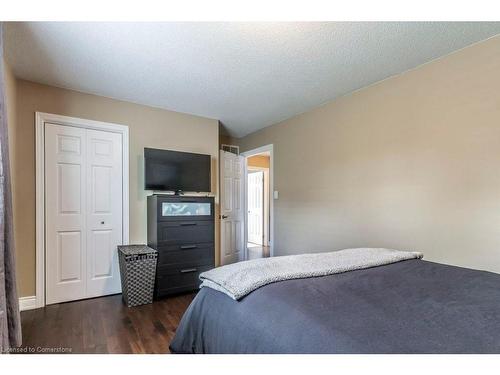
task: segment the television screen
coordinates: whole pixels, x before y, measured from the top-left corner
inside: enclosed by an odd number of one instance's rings
[[[211,179],[210,172],[211,160],[210,155],[199,154],[158,149],[144,148],[145,166],[145,190],[172,191],[211,192]]]

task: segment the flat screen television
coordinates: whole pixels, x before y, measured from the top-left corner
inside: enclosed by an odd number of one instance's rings
[[[211,159],[210,155],[156,149],[148,148],[144,148],[145,168],[145,190],[170,191],[179,192],[183,191],[194,192],[211,192]]]

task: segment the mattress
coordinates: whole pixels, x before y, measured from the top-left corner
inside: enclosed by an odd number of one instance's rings
[[[263,286],[237,301],[218,291],[208,288],[202,288],[184,314],[170,347],[173,353],[418,353],[500,353],[500,274],[463,268],[414,259],[377,267],[326,276],[282,281]]]

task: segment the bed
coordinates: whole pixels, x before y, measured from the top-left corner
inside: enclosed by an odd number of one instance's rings
[[[169,349],[174,353],[500,353],[500,274],[440,264],[418,259],[411,259],[380,266],[323,276],[279,281],[260,287],[237,301],[220,291],[205,287],[201,289],[183,316]]]

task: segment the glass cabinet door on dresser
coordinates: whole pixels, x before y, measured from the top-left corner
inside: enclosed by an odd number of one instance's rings
[[[162,216],[166,217],[169,216],[211,216],[211,204],[208,202],[162,202]]]

